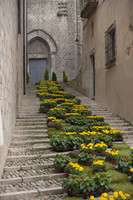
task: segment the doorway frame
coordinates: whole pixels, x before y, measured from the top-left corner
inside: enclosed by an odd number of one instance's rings
[[[95,99],[96,91],[96,86],[95,88],[96,84],[96,80],[95,75],[96,77],[95,70],[95,51],[94,50],[92,51],[91,52],[89,56],[89,83],[90,87],[89,88],[90,90],[89,95],[91,99]]]

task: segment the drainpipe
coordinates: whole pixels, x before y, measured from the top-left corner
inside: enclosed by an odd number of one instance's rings
[[[78,59],[79,51],[79,39],[78,26],[78,4],[77,0],[76,1],[76,40],[75,41],[77,45],[77,68],[79,73],[79,57]]]

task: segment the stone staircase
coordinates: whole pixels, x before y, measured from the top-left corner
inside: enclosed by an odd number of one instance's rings
[[[62,178],[65,177],[65,174],[57,174],[53,166],[53,162],[56,155],[52,150],[49,144],[49,140],[47,132],[46,119],[46,115],[38,113],[38,109],[40,104],[39,99],[35,96],[36,92],[35,87],[32,83],[27,86],[27,93],[24,97],[22,105],[19,109],[15,129],[12,138],[7,157],[2,178],[0,181],[0,200],[19,200],[23,199],[28,200],[37,199],[44,200],[63,199],[67,196],[62,189]]]

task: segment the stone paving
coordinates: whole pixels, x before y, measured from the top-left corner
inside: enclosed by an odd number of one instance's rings
[[[40,103],[38,99],[35,94],[36,92],[34,85],[29,84],[27,88],[27,94],[24,98],[22,106],[19,110],[15,128],[6,161],[2,178],[0,180],[0,200],[40,200],[61,200],[65,199],[67,195],[62,189],[61,185],[62,179],[66,174],[57,174],[53,167],[53,163],[56,153],[52,151],[52,149],[49,144],[49,140],[47,132],[46,121],[46,115],[38,113],[38,110]],[[133,148],[133,126],[132,126],[126,122],[105,109],[94,101],[85,96],[71,88],[67,85],[62,84],[66,91],[68,91],[76,95],[76,97],[81,99],[81,104],[87,105],[93,114],[100,115],[104,115],[105,121],[107,122],[116,129],[124,130],[124,140]]]

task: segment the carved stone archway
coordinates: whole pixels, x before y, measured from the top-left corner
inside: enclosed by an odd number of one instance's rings
[[[27,35],[27,50],[28,48],[29,47],[31,43],[37,39],[38,39],[46,44],[49,48],[49,57],[47,57],[49,65],[48,66],[50,74],[50,78],[51,78],[52,68],[53,70],[56,66],[56,56],[58,51],[56,43],[54,40],[49,34],[42,30],[36,30],[29,32]],[[27,66],[29,66],[29,59],[34,58],[46,58],[44,53],[44,55],[38,55],[37,57],[37,53],[34,55],[28,54],[28,61]]]

